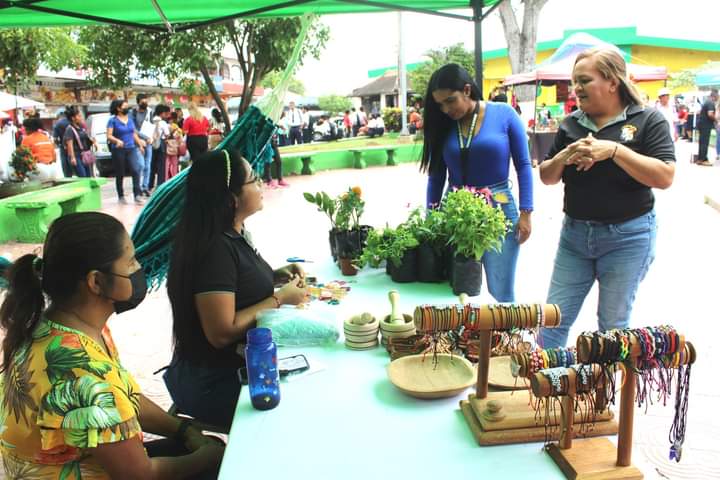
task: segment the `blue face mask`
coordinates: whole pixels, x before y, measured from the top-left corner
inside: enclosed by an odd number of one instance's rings
[[[145,298],[147,291],[147,285],[144,270],[141,268],[127,276],[111,272],[105,272],[111,275],[129,279],[131,281],[132,289],[130,298],[126,300],[116,300],[111,298],[114,302],[114,308],[116,313],[119,314],[136,308]]]

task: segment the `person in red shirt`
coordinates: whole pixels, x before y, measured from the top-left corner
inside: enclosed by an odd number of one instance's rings
[[[52,164],[55,160],[55,146],[53,141],[47,134],[42,131],[42,122],[37,118],[32,117],[27,119],[22,123],[26,131],[26,135],[23,139],[21,145],[29,148],[33,156],[38,163],[47,164]]]
[[[195,103],[190,103],[188,108],[190,115],[183,123],[182,127],[187,136],[186,145],[192,161],[196,160],[197,157],[208,151],[209,125],[209,121],[200,111]]]

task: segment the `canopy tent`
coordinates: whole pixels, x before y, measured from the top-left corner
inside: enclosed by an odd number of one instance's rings
[[[390,10],[424,13],[474,22],[476,81],[482,93],[482,49],[481,34],[482,22],[503,0],[289,0],[285,1],[263,0],[206,0],[199,2],[182,0],[0,0],[0,28],[84,25],[103,23],[153,30],[182,31],[235,18],[297,16],[307,13],[320,15],[329,14],[380,12]],[[447,10],[472,8],[473,16],[447,12]]]
[[[41,109],[45,107],[43,103],[38,102],[19,96],[4,92],[0,92],[0,111],[6,111],[18,109],[28,109],[30,108]]]
[[[512,85],[545,82],[570,81],[574,63],[579,53],[590,48],[603,47],[614,49],[625,57],[624,53],[614,45],[603,41],[586,33],[577,33],[568,37],[549,58],[537,65],[535,70],[507,76],[504,81],[504,85]],[[666,67],[641,65],[629,63],[627,65],[629,76],[635,81],[665,80],[668,76]]]
[[[712,69],[698,72],[695,79],[695,84],[699,87],[715,87],[720,86],[720,68],[716,69]]]

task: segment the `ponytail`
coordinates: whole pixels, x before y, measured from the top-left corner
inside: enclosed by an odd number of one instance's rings
[[[42,259],[34,254],[29,254],[21,257],[13,264],[7,272],[8,289],[6,297],[0,308],[0,326],[5,330],[5,336],[2,343],[2,364],[0,368],[0,372],[4,372],[9,368],[16,353],[23,345],[31,340],[33,332],[39,321],[45,306],[45,299],[42,287]]]

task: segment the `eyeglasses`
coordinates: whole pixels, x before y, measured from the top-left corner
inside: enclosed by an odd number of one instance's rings
[[[247,181],[243,183],[243,185],[247,185],[256,184],[259,186],[262,186],[263,180],[262,182],[262,178],[255,176],[254,177]]]

